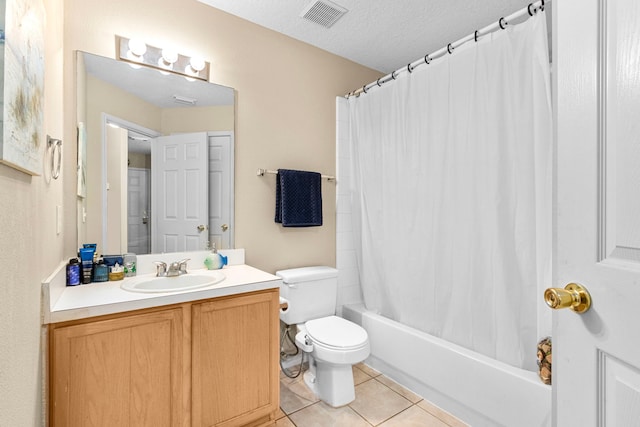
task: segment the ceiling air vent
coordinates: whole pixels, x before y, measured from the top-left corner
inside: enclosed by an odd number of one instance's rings
[[[300,16],[303,18],[327,28],[331,27],[338,20],[348,11],[346,9],[340,6],[327,0],[318,0],[311,3],[304,9]]]

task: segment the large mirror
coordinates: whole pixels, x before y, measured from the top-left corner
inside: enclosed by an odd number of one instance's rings
[[[78,243],[97,243],[100,252],[105,254],[173,252],[204,249],[209,241],[218,248],[230,248],[234,246],[233,157],[235,96],[232,88],[143,67],[134,68],[131,64],[79,51],[77,59],[78,189]]]

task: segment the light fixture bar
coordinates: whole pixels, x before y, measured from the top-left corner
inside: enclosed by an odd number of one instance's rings
[[[198,57],[191,57],[172,52],[169,56],[165,48],[163,57],[163,48],[157,47],[142,43],[146,50],[142,48],[137,40],[132,44],[128,38],[116,35],[116,39],[118,50],[117,56],[119,60],[156,69],[162,72],[168,72],[185,76],[185,77],[209,81],[210,63]],[[137,48],[135,53],[131,51],[131,44]]]

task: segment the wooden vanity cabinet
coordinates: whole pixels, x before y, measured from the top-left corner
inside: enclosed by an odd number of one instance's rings
[[[273,292],[257,293],[193,304],[192,312],[192,425],[197,426],[258,426],[272,423],[279,404],[278,338],[279,334],[279,293],[276,288]]]
[[[52,325],[51,335],[50,386],[50,400],[51,426],[182,426],[184,385],[183,371],[185,360],[182,349],[186,343],[183,327],[184,317],[182,308],[172,308],[153,312],[115,317],[102,320],[60,326]]]
[[[106,426],[259,426],[273,424],[279,404],[278,351],[278,288],[268,290],[182,304],[50,325],[50,369],[50,425],[55,426],[73,427]]]

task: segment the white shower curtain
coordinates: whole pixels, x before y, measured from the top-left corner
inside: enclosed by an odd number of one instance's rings
[[[550,283],[552,170],[552,124],[549,62],[545,16],[541,12],[523,23],[491,34],[457,48],[454,53],[400,75],[396,81],[349,100],[351,139],[351,201],[360,279],[367,308],[408,325],[518,367],[532,369],[535,365],[538,288]]]

